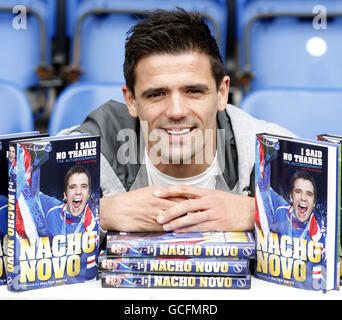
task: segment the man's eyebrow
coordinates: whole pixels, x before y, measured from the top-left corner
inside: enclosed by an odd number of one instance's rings
[[[192,89],[196,89],[206,91],[210,90],[209,89],[209,87],[207,85],[199,83],[196,83],[187,85],[181,87],[181,89],[186,90]],[[170,89],[167,87],[158,87],[154,88],[149,88],[143,91],[141,95],[143,97],[147,97],[152,94],[158,92],[163,91],[167,91]]]
[[[187,89],[197,89],[207,91],[209,90],[209,87],[207,85],[203,84],[199,84],[201,83],[197,84],[193,84],[187,85],[182,88]]]
[[[169,89],[166,87],[158,87],[156,88],[149,88],[143,91],[141,95],[143,97],[147,97],[152,94],[160,91],[165,91]]]

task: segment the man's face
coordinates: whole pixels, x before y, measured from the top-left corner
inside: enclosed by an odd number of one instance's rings
[[[15,149],[12,145],[11,147],[10,145],[8,155],[8,159],[12,164],[15,159]]]
[[[224,78],[218,91],[212,72],[209,58],[206,54],[195,52],[176,54],[157,54],[144,57],[138,61],[135,70],[136,77],[135,90],[135,97],[124,85],[124,94],[130,114],[134,117],[139,117],[141,122],[148,126],[148,130],[144,134],[150,158],[161,171],[163,164],[166,169],[171,164],[183,163],[187,164],[194,163],[204,166],[204,170],[210,164],[216,151],[216,113],[225,109],[227,103],[229,80],[228,76]],[[156,157],[162,165],[156,163]]]
[[[127,247],[121,244],[114,244],[111,246],[111,250],[112,254],[118,255],[122,255],[126,253],[127,251]]]
[[[113,275],[107,275],[105,278],[105,280],[106,284],[116,287],[120,285],[121,283],[121,278],[119,276]]]
[[[74,216],[78,216],[82,214],[88,200],[90,194],[88,176],[84,173],[75,173],[69,177],[67,188],[64,194],[65,199],[66,197],[69,212]]]
[[[115,270],[117,266],[117,262],[115,260],[111,259],[106,259],[102,261],[102,267],[107,270]]]
[[[314,187],[311,181],[301,178],[297,178],[294,183],[294,187],[292,191],[291,196],[293,204],[294,212],[296,216],[300,222],[304,222],[308,220],[313,210],[315,204]]]

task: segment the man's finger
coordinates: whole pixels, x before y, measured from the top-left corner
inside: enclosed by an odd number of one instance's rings
[[[169,186],[171,187],[157,189],[153,191],[153,195],[160,198],[176,197],[193,198],[197,198],[202,196],[206,194],[206,189],[203,189],[191,186],[185,185],[177,185],[173,186]]]
[[[170,231],[175,230],[194,225],[197,225],[204,222],[208,220],[208,212],[206,211],[198,211],[196,212],[184,215],[178,218],[172,220],[165,224],[163,224],[163,229],[166,231]]]
[[[190,199],[188,200],[184,200],[183,202],[177,203],[173,206],[167,210],[166,210],[157,217],[157,222],[161,224],[164,224],[169,222],[173,220],[188,214],[189,213],[195,212],[206,209],[207,208],[203,205],[201,200],[195,199]]]

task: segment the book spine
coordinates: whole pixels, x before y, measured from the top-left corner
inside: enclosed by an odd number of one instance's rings
[[[154,243],[150,244],[142,243],[143,244],[124,242],[116,242],[108,240],[107,251],[108,256],[144,257],[187,257],[196,258],[200,257],[213,258],[213,257],[220,258],[236,258],[247,259],[254,258],[255,254],[255,243],[211,244],[176,244]],[[116,248],[120,247],[120,250],[112,249],[114,244]]]
[[[7,249],[7,286],[9,290],[13,291],[17,291],[16,285],[16,281],[15,281],[17,274],[18,269],[16,265],[16,226],[16,205],[17,201],[16,192],[16,171],[13,171],[8,181],[8,214]],[[16,150],[16,144],[11,144],[15,148]]]
[[[142,258],[117,258],[103,256],[99,258],[99,269],[102,271],[110,271],[116,273],[137,273],[160,274],[176,274],[219,275],[246,275],[248,272],[249,260],[245,259],[174,259]]]
[[[128,274],[102,273],[101,278],[101,286],[104,288],[185,288],[220,289],[249,289],[251,284],[251,279],[250,275],[239,277],[204,276],[189,276],[167,275],[160,275]]]

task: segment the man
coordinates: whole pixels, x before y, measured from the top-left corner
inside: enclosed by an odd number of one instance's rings
[[[287,135],[292,134],[276,125],[257,120],[233,106],[227,104],[229,88],[229,77],[224,75],[224,67],[217,44],[200,15],[196,13],[188,13],[181,9],[173,11],[156,10],[131,29],[127,40],[124,67],[126,83],[122,89],[127,106],[111,101],[92,112],[74,132],[87,132],[101,135],[101,190],[103,194],[101,201],[100,224],[103,230],[138,231],[173,231],[178,232],[199,231],[239,231],[253,229],[254,219],[254,135],[259,132],[269,132]],[[121,133],[128,129],[136,131],[137,141],[143,135],[146,147],[136,144],[137,163],[121,161],[123,144],[120,140]]]
[[[96,227],[97,221],[89,205],[89,201],[91,186],[91,179],[88,171],[84,166],[77,165],[70,168],[66,174],[64,180],[64,193],[65,203],[58,203],[56,206],[57,199],[40,194],[40,199],[44,212],[47,212],[46,217],[46,222],[48,229],[52,236],[64,235],[70,239],[70,235],[80,233],[90,232],[88,242],[95,244],[97,240],[96,235],[91,233]],[[90,253],[82,252],[80,265],[81,264],[79,277],[86,280],[96,278],[97,274],[97,266],[95,262],[95,251]],[[76,278],[72,276],[67,276],[68,283],[79,282]],[[54,202],[55,206],[51,207]]]
[[[322,236],[322,232],[320,224],[321,222],[318,215],[315,210],[316,186],[314,181],[310,174],[304,171],[296,171],[292,177],[290,191],[290,204],[272,190],[271,196],[274,212],[274,221],[270,227],[271,231],[291,237],[299,238],[309,240],[320,241]]]
[[[64,234],[64,235],[81,232],[90,231],[94,229],[96,223],[95,218],[88,204],[88,200],[90,196],[90,175],[86,168],[82,166],[75,166],[69,169],[65,177],[64,188],[64,193],[65,203],[59,203],[46,211],[47,203],[51,204],[51,200],[46,199],[55,199],[41,194],[40,197],[45,212],[47,212],[46,217],[47,226],[52,235]],[[55,203],[58,200],[54,200]]]

